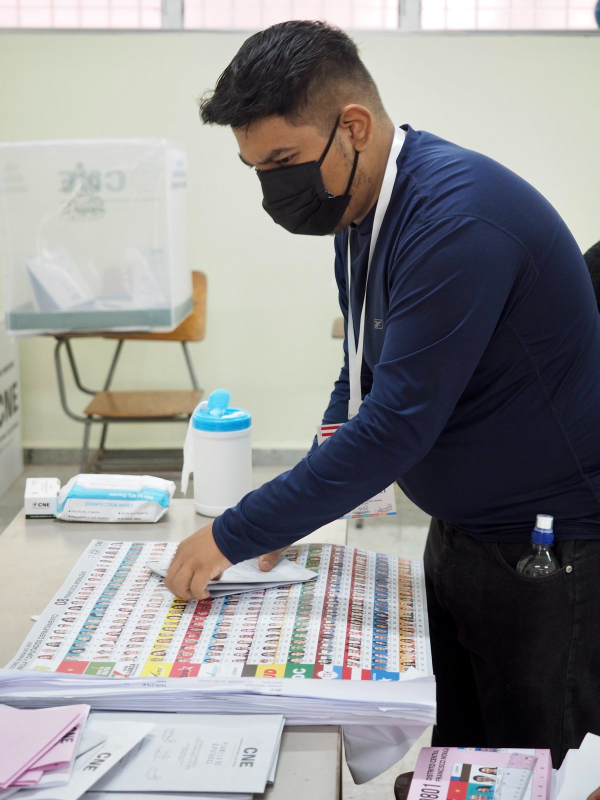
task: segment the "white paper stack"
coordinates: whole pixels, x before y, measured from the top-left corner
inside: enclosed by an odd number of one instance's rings
[[[141,720],[154,723],[152,731],[102,779],[94,785],[94,791],[105,793],[107,800],[115,800],[115,794],[126,793],[130,799],[132,793],[140,793],[145,797],[156,798],[163,794],[192,794],[196,797],[230,797],[239,800],[265,791],[267,784],[274,783],[285,718],[279,715],[226,716],[183,714],[117,714],[94,714],[95,718],[119,726],[123,720],[130,722]]]
[[[244,679],[218,680],[155,678],[133,678],[125,680],[35,672],[22,674],[9,670],[0,670],[0,690],[2,702],[29,708],[43,708],[51,702],[56,705],[77,701],[88,703],[96,710],[151,711],[179,711],[192,710],[197,713],[256,714],[264,711],[266,702],[277,713],[282,713],[290,725],[359,725],[398,724],[400,715],[405,724],[426,726],[433,723],[435,703],[435,684],[429,680],[416,680],[404,682],[371,682],[361,686],[348,682],[293,680],[288,681]]]
[[[572,749],[568,751],[559,770],[555,773],[551,796],[552,800],[585,800],[589,795],[600,787],[600,737],[589,732],[578,749]]]
[[[290,725],[343,725],[350,769],[358,783],[370,779],[396,762],[435,718],[435,686],[432,672],[422,563],[344,546],[308,544],[289,547],[279,568],[289,570],[285,585],[267,589],[257,586],[251,591],[202,601],[186,602],[172,595],[150,565],[172,559],[176,545],[164,542],[108,542],[92,541],[6,670],[0,671],[0,702],[34,708],[52,704],[86,702],[95,710],[201,711],[210,714],[261,714],[266,710],[283,715]],[[299,570],[317,577],[290,584]],[[234,575],[228,583],[246,583],[248,569],[245,575]]]

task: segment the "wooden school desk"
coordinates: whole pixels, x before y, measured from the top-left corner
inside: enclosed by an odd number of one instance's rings
[[[210,521],[196,513],[191,499],[172,500],[168,514],[156,524],[65,523],[54,520],[26,520],[23,509],[0,537],[0,605],[2,620],[0,642],[0,663],[3,667],[12,659],[33,624],[30,616],[42,612],[91,540],[95,538],[110,540],[180,541]],[[335,726],[288,727],[284,731],[275,784],[267,789],[264,800],[338,800],[341,796],[341,731]],[[346,544],[346,521],[337,521],[310,535],[309,540],[337,544]]]

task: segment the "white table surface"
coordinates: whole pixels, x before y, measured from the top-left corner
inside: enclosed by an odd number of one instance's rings
[[[58,589],[81,554],[92,539],[167,541],[180,541],[210,521],[196,513],[191,499],[172,500],[168,514],[156,524],[69,523],[52,520],[26,520],[22,509],[0,537],[0,567],[2,574],[0,581],[0,664],[5,665],[13,657],[33,624],[30,616],[41,612]],[[285,728],[275,784],[263,796],[269,800],[337,800],[341,795],[341,735],[338,727],[317,726]],[[340,520],[326,526],[304,539],[345,545],[347,524]]]

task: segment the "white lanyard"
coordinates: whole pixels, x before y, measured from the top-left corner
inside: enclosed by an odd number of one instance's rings
[[[359,323],[359,332],[358,345],[356,345],[350,294],[351,278],[350,228],[348,230],[348,255],[347,260],[348,266],[347,289],[348,306],[347,341],[349,360],[349,392],[348,418],[350,419],[357,414],[362,401],[361,372],[363,356],[366,298],[369,274],[372,258],[382,223],[388,207],[396,178],[397,170],[396,162],[404,141],[405,134],[402,129],[396,128],[379,197],[376,206],[369,248],[365,286],[365,291]]]

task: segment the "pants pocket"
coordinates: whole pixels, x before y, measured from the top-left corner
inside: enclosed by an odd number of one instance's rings
[[[519,543],[500,543],[496,542],[492,544],[492,552],[495,560],[505,572],[511,575],[515,580],[536,585],[554,584],[567,578],[572,571],[571,562],[574,556],[575,542],[560,542],[555,549],[555,553],[560,565],[560,569],[549,575],[541,577],[532,577],[524,575],[517,571],[517,565],[522,557],[530,552],[531,544]]]

